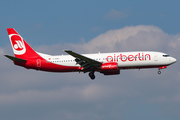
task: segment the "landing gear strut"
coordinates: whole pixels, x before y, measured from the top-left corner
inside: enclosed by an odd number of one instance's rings
[[[92,71],[89,73],[89,77],[93,80],[95,79],[94,71]]]
[[[158,72],[158,74],[161,74],[161,71],[159,70],[167,68],[167,66],[161,66],[163,67],[159,67]]]

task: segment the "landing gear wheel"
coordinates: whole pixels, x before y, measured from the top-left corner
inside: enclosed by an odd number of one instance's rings
[[[89,76],[93,81],[95,78],[94,72],[90,72],[89,75]]]
[[[158,71],[158,74],[161,74],[161,71]]]

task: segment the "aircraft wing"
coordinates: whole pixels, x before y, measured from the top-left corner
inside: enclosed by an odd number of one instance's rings
[[[82,68],[83,66],[83,69],[84,71],[88,69],[100,67],[102,63],[100,62],[87,57],[74,52],[70,50],[64,50],[64,51],[77,59],[75,59],[77,65],[78,63]]]

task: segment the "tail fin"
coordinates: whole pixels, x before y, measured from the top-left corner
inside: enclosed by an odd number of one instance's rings
[[[14,28],[7,28],[7,30],[9,37],[12,47],[15,57],[23,59],[32,58],[39,57],[39,56],[26,42],[15,30]]]

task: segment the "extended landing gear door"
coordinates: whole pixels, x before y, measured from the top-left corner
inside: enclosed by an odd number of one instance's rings
[[[37,66],[37,67],[41,67],[41,60],[39,59],[36,60]]]

